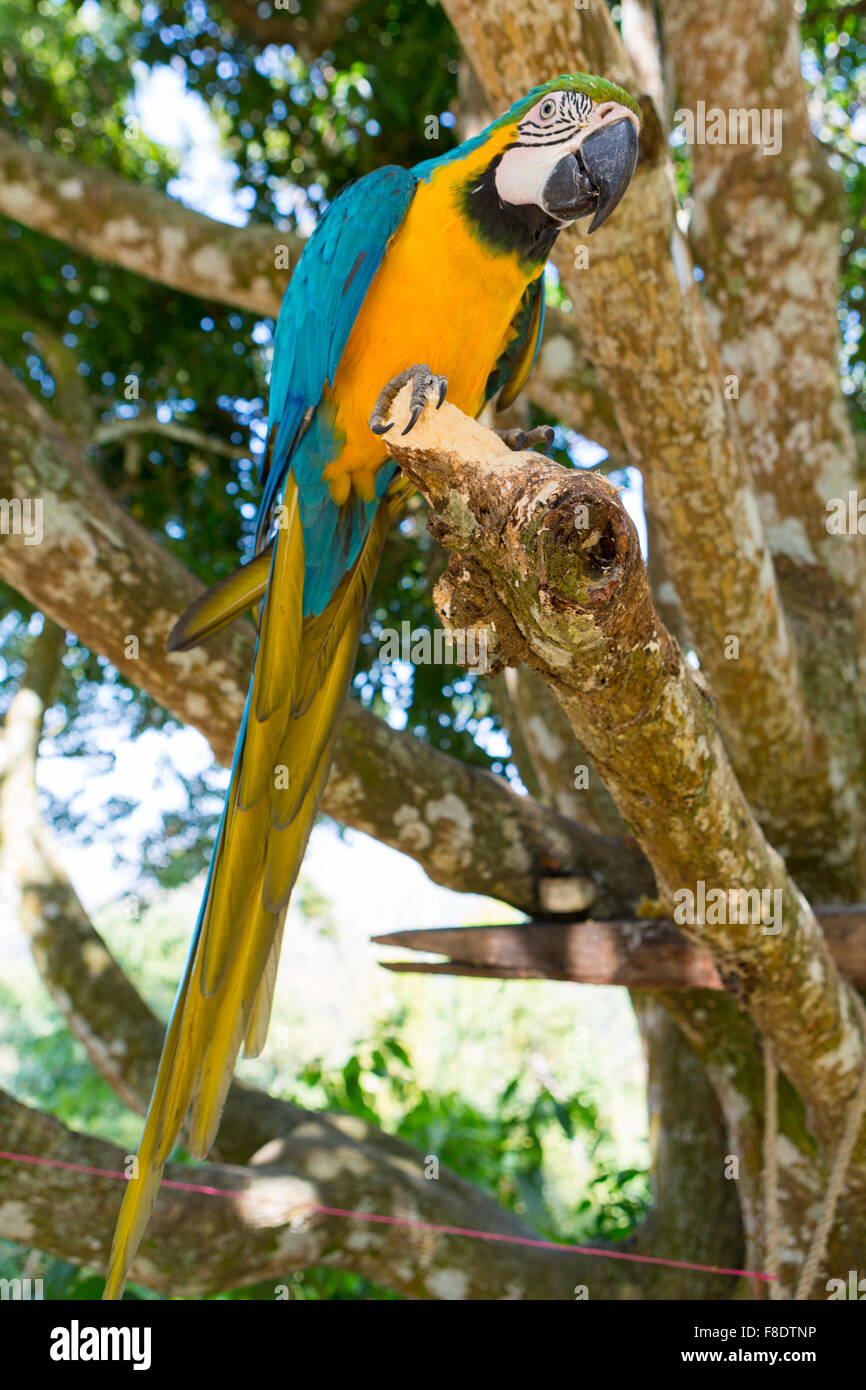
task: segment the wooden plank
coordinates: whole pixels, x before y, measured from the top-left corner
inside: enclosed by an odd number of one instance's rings
[[[687,940],[669,920],[640,920],[597,921],[592,919],[573,922],[532,921],[518,924],[456,928],[411,929],[372,938],[375,943],[449,957],[440,962],[382,961],[383,966],[399,973],[453,974],[483,978],[543,978],[651,989],[720,988],[724,987],[709,952]],[[816,911],[839,969],[855,984],[866,985],[866,905],[821,908]]]

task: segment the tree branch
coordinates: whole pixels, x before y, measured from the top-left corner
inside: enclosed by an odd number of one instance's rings
[[[829,755],[837,768],[836,817],[826,829],[815,822],[815,811],[802,824],[802,838],[813,842],[812,882],[827,874],[828,839],[835,839],[836,875],[847,874],[846,892],[856,893],[865,880],[862,856],[864,684],[862,679],[864,556],[855,536],[828,534],[828,503],[857,489],[855,446],[839,378],[838,247],[844,204],[840,176],[829,169],[826,152],[811,134],[802,72],[798,14],[789,0],[773,0],[757,25],[745,0],[726,6],[708,33],[705,8],[694,0],[662,6],[662,22],[669,68],[682,110],[695,112],[699,100],[708,108],[760,113],[766,135],[775,134],[780,146],[772,155],[730,131],[722,144],[696,140],[692,147],[694,212],[689,227],[726,374],[736,376],[739,394],[733,405],[800,660],[811,719],[823,727]]]
[[[298,258],[301,242],[292,234],[255,223],[241,229],[214,221],[155,189],[135,184],[109,171],[60,158],[45,151],[35,151],[0,130],[0,213],[79,250],[185,292],[271,316],[275,314],[288,277],[285,268],[276,268],[276,247],[287,246],[292,265]]]
[[[512,722],[519,726],[541,786],[541,800],[559,812],[599,833],[619,837],[627,835],[627,830],[599,774],[589,763],[562,709],[545,683],[526,665],[506,669],[504,676],[509,699],[513,711]]]
[[[304,1132],[268,1147],[251,1167],[170,1165],[132,1276],[158,1292],[189,1298],[260,1282],[282,1283],[289,1272],[321,1265],[355,1271],[411,1298],[461,1300],[572,1300],[575,1284],[588,1284],[592,1298],[652,1297],[652,1269],[523,1245],[484,1241],[425,1229],[424,1223],[495,1232],[532,1240],[533,1232],[488,1197],[442,1167],[437,1181],[424,1178],[424,1156],[396,1157],[335,1136],[329,1144]],[[64,1260],[96,1269],[105,1269],[122,1189],[119,1179],[0,1159],[0,1237],[26,1243]],[[67,1130],[58,1120],[27,1108],[0,1091],[0,1129],[5,1150],[118,1174],[127,1158],[117,1146]],[[310,1211],[311,1205],[390,1216],[405,1224],[381,1224]],[[230,1195],[218,1197],[170,1187],[195,1183]]]
[[[657,996],[688,1040],[713,1087],[725,1119],[728,1137],[725,1170],[735,1178],[747,1242],[746,1261],[748,1268],[766,1267],[767,1243],[763,1150],[765,1127],[764,1063],[760,1038],[750,1020],[729,994],[682,991]],[[779,1075],[777,1136],[781,1297],[792,1297],[803,1257],[828,1181],[827,1154],[822,1155],[809,1131],[801,1101],[783,1073]],[[861,1184],[855,1181],[839,1207],[824,1266],[828,1273],[847,1268],[866,1238]],[[813,1297],[825,1298],[826,1292],[817,1281]]]
[[[251,626],[240,622],[191,653],[167,655],[164,641],[175,619],[202,590],[192,574],[115,504],[51,418],[12,375],[0,370],[0,498],[28,497],[42,502],[43,537],[39,545],[28,544],[25,536],[6,535],[0,548],[0,571],[5,579],[174,714],[206,735],[220,762],[230,762],[252,662],[254,636]],[[626,916],[653,887],[647,864],[621,843],[601,837],[512,792],[502,780],[468,766],[389,726],[349,700],[322,809],[343,823],[366,832],[414,858],[434,880],[459,890],[491,895],[531,913],[545,912],[538,883],[553,874],[593,879],[596,912]]]
[[[630,462],[629,453],[610,398],[602,384],[598,372],[587,358],[576,314],[549,307],[545,315],[545,330],[539,356],[525,390],[526,396],[556,419],[562,421],[607,450],[609,457],[604,468],[626,468]]]
[[[555,255],[589,354],[611,399],[631,460],[643,470],[649,501],[664,532],[667,568],[720,710],[726,741],[743,787],[771,839],[796,867],[833,867],[837,880],[824,891],[850,900],[860,895],[849,866],[860,828],[837,804],[833,758],[819,727],[811,724],[792,638],[765,540],[745,455],[727,412],[722,371],[693,278],[686,243],[676,225],[672,175],[660,126],[651,103],[645,102],[641,154],[633,186],[612,220],[592,242],[588,268],[575,264],[576,233],[563,233]],[[474,67],[497,109],[534,85],[539,71],[594,71],[633,86],[635,78],[607,7],[538,6],[530,33],[519,0],[443,0]],[[732,659],[731,636],[737,640],[737,657]]]
[[[197,429],[179,424],[174,421],[161,421],[156,415],[147,414],[129,418],[118,418],[99,425],[92,432],[90,442],[95,445],[103,445],[126,440],[133,436],[144,435],[156,435],[165,437],[212,454],[238,459],[251,457],[249,448],[231,444]]]
[[[749,889],[764,893],[760,917],[746,929],[731,921],[700,920],[682,930],[711,951],[723,978],[749,1012],[809,1108],[811,1121],[825,1145],[835,1142],[839,1117],[855,1092],[865,1053],[848,987],[840,979],[815,916],[758,827],[731,769],[709,706],[653,608],[635,530],[614,488],[599,476],[566,470],[534,455],[512,455],[497,438],[450,406],[424,414],[409,437],[399,431],[408,420],[408,390],[402,391],[391,411],[396,428],[385,437],[389,450],[431,505],[433,534],[454,553],[435,596],[440,612],[453,626],[489,625],[488,646],[503,662],[528,661],[549,683],[654,868],[664,909],[671,914],[678,891],[721,891]]]
[[[465,974],[485,978],[541,978],[620,986],[641,990],[724,989],[724,983],[709,951],[686,938],[669,920],[643,919],[621,921],[584,919],[572,922],[533,921],[526,923],[455,928],[428,928],[401,930],[371,939],[385,946],[449,956],[446,962],[385,961],[386,968],[403,973]],[[838,969],[853,983],[866,987],[866,906],[817,908],[816,913]]]
[[[724,1177],[730,1148],[726,1121],[704,1066],[660,999],[649,994],[631,993],[646,1056],[653,1204],[644,1224],[648,1248],[692,1251],[684,1257],[696,1262],[742,1267],[745,1259],[743,1225],[736,1183]],[[660,1297],[682,1298],[682,1282],[669,1270],[659,1270]],[[697,1276],[707,1297],[719,1298],[719,1290],[712,1290],[709,1276]]]

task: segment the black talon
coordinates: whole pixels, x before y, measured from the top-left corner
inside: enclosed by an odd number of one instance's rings
[[[382,416],[389,412],[398,393],[407,382],[412,381],[413,386],[410,403],[410,420],[401,435],[407,435],[414,427],[428,400],[428,392],[438,383],[438,393],[437,410],[441,407],[447,392],[447,378],[435,376],[427,364],[417,364],[406,369],[387,383],[380,393],[375,406],[369,418],[369,428],[378,435],[383,435],[391,429],[393,421],[385,425],[378,423]]]

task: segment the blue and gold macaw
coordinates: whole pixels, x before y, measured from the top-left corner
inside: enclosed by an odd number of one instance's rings
[[[225,805],[191,949],[170,1022],[138,1154],[137,1175],[128,1180],[112,1251],[105,1297],[119,1298],[159,1188],[162,1170],[189,1114],[187,1148],[201,1158],[212,1146],[240,1046],[255,1056],[265,1040],[286,911],[327,774],[360,633],[364,606],[391,516],[408,491],[380,437],[390,429],[386,416],[399,386],[412,380],[410,429],[432,395],[440,406],[446,390],[458,408],[474,417],[497,392],[500,407],[514,401],[530,373],[542,333],[544,309],[543,269],[558,232],[575,219],[592,214],[592,233],[621,200],[636,167],[640,109],[626,92],[598,77],[573,73],[537,87],[482,133],[447,154],[411,168],[385,167],[348,186],[331,204],[304,250],[284,296],[276,332],[257,558],[199,600],[173,630],[171,650],[193,646],[245,610],[261,604],[255,663]]]

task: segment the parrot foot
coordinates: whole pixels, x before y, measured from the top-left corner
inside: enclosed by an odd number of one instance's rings
[[[369,420],[370,428],[380,436],[392,428],[393,421],[385,423],[385,419],[400,390],[411,380],[413,386],[410,403],[411,412],[409,422],[401,434],[409,434],[428,401],[431,391],[438,390],[437,410],[441,407],[447,392],[447,378],[436,375],[427,364],[415,364],[392,379],[380,392]]]
[[[511,450],[518,451],[540,449],[545,453],[553,443],[555,432],[551,426],[540,426],[529,431],[525,431],[519,428],[493,430]]]

